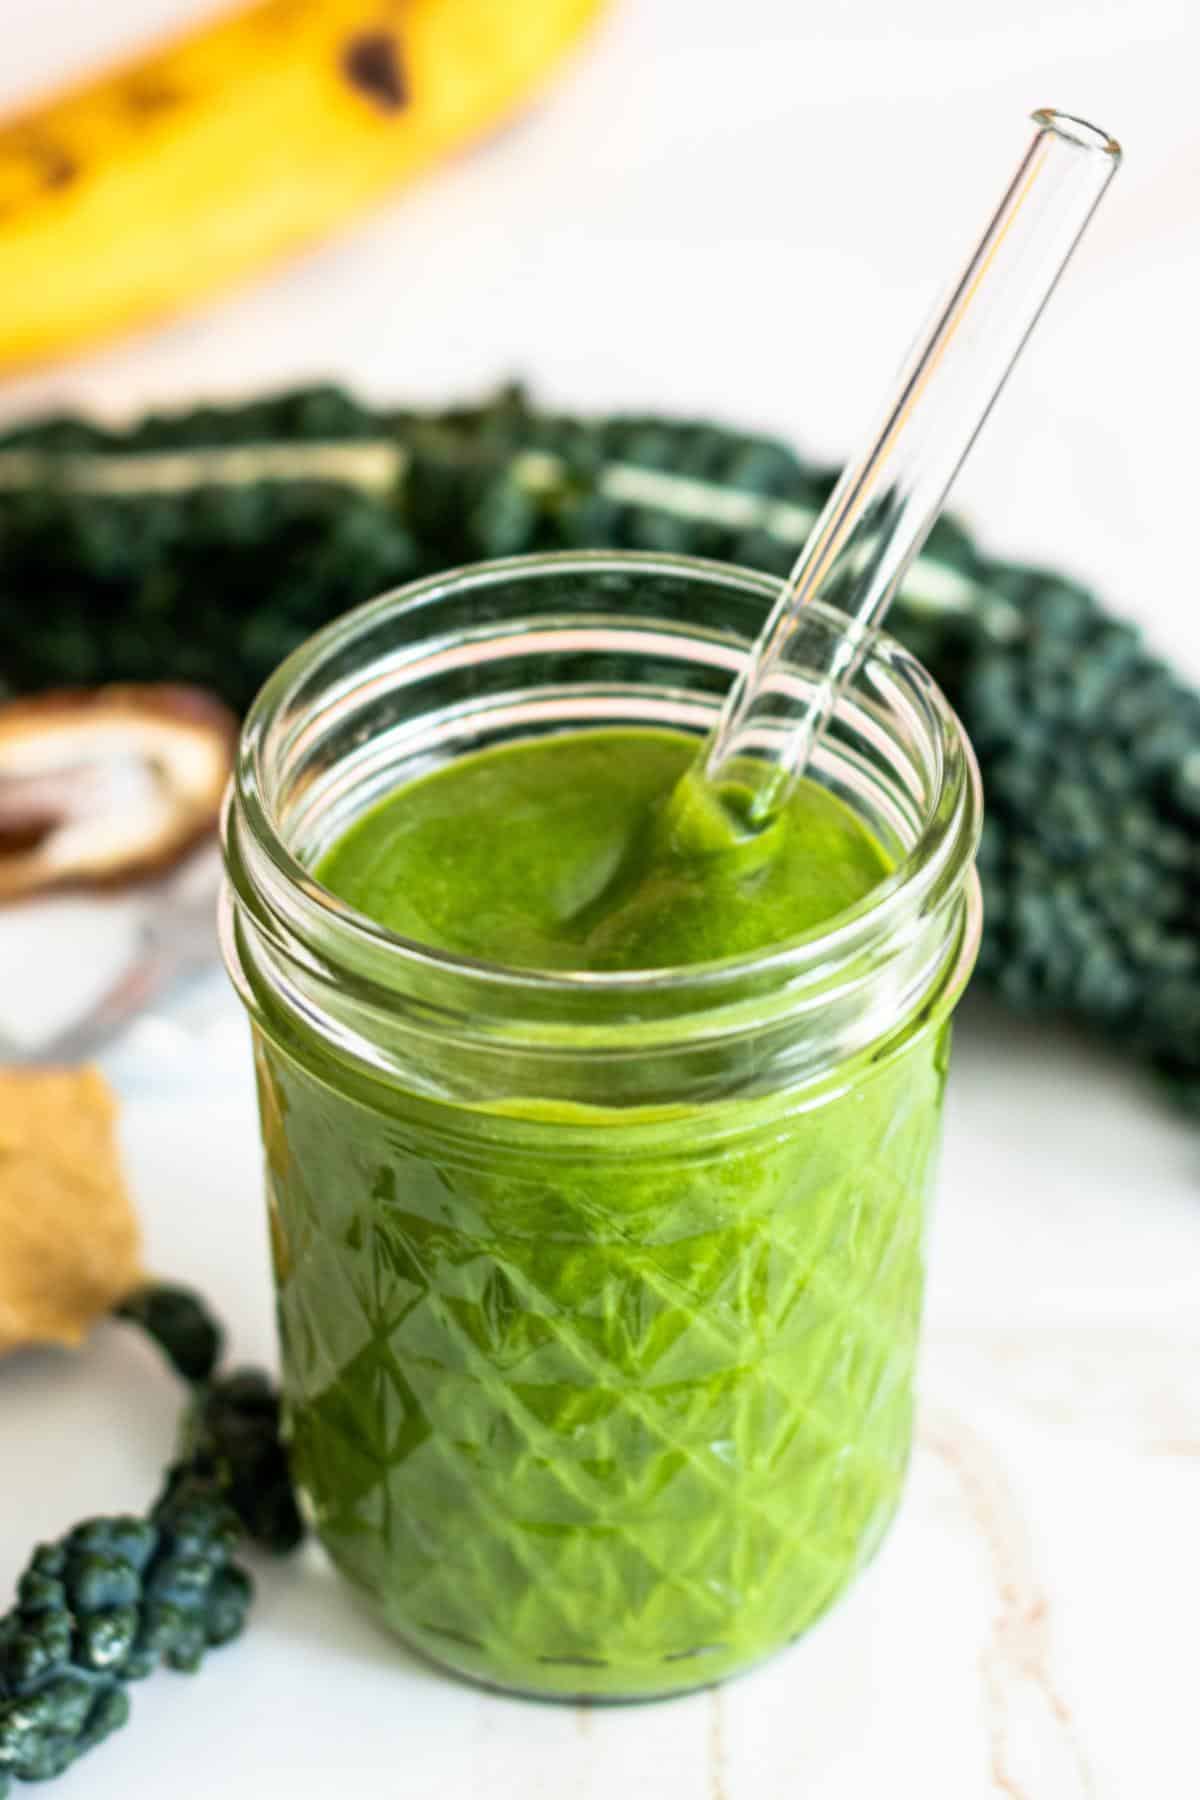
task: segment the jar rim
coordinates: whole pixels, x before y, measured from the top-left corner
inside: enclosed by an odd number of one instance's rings
[[[886,940],[914,916],[924,916],[951,892],[960,892],[972,868],[981,812],[978,772],[969,743],[949,703],[927,671],[899,642],[880,630],[862,632],[860,666],[882,665],[915,705],[938,746],[938,786],[914,843],[886,877],[861,900],[824,923],[756,951],[693,964],[624,971],[549,971],[511,966],[422,943],[373,921],[322,885],[289,847],[270,804],[270,771],[264,766],[270,723],[316,664],[334,657],[383,618],[433,606],[439,599],[544,576],[616,574],[689,578],[771,603],[778,594],[778,579],[740,566],[701,558],[631,551],[566,551],[499,559],[446,571],[392,590],[341,615],[294,650],[264,683],[246,716],[224,824],[228,867],[237,868],[232,839],[246,833],[256,852],[252,885],[289,895],[292,916],[308,921],[300,936],[316,935],[343,948],[351,965],[361,970],[365,959],[452,978],[469,991],[485,989],[548,1004],[589,996],[634,1009],[649,996],[672,996],[685,1011],[720,1008],[752,982],[757,991],[810,986]],[[814,603],[808,616],[832,630],[845,632],[846,615]]]

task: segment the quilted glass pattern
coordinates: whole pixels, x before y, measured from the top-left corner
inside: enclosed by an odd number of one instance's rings
[[[927,1203],[936,1153],[948,1032],[918,1034],[901,1054],[829,1099],[704,1151],[683,1119],[672,1144],[642,1152],[617,1129],[596,1127],[594,1152],[548,1119],[537,1155],[514,1153],[489,1115],[458,1109],[454,1134],[429,1131],[396,1095],[383,1113],[333,1089],[260,1037],[258,1059],[287,1404],[296,1473],[329,1553],[400,1635],[436,1659],[487,1682],[532,1693],[637,1697],[685,1689],[739,1670],[797,1636],[837,1598],[878,1545],[898,1505],[910,1444]]]

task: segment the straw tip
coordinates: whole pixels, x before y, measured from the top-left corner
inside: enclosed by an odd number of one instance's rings
[[[1042,108],[1034,111],[1032,118],[1043,130],[1052,131],[1059,137],[1093,153],[1098,153],[1119,161],[1124,153],[1118,141],[1105,131],[1078,116],[1051,108]]]

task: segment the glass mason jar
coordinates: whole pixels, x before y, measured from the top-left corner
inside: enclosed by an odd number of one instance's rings
[[[977,771],[957,721],[927,673],[894,641],[872,635],[809,771],[855,809],[894,859],[894,871],[866,900],[821,928],[749,957],[658,972],[544,975],[455,956],[394,935],[337,900],[309,871],[355,819],[398,784],[481,746],[575,728],[660,726],[703,735],[778,589],[768,577],[689,559],[600,553],[520,559],[431,579],[347,614],[303,646],[269,680],[247,718],[226,826],[225,956],[253,1023],[290,1448],[299,1489],[326,1550],[394,1632],[444,1666],[501,1688],[556,1697],[640,1698],[685,1690],[739,1671],[803,1633],[872,1557],[895,1511],[909,1460],[927,1206],[936,1158],[951,1011],[972,968],[979,932]],[[788,680],[810,682],[842,617],[813,607]]]

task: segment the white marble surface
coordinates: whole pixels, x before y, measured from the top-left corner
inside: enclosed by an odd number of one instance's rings
[[[1194,1131],[1156,1110],[1116,1062],[969,1006],[959,1036],[933,1260],[920,1437],[906,1504],[883,1557],[841,1610],[787,1656],[720,1692],[646,1708],[596,1711],[538,1706],[477,1693],[410,1660],[363,1619],[314,1551],[298,1564],[259,1566],[260,1595],[249,1636],[191,1681],[164,1675],[137,1690],[134,1726],[61,1782],[61,1800],[160,1797],[168,1765],[172,1796],[250,1800],[266,1791],[325,1796],[333,1783],[356,1800],[533,1800],[632,1794],[658,1800],[861,1800],[888,1792],[931,1800],[1188,1800],[1199,1791],[1194,1726],[1194,1622],[1200,1611],[1196,1524],[1200,1511],[1200,1149]],[[138,1507],[152,1488],[172,1432],[176,1391],[131,1333],[112,1326],[97,1333],[86,1355],[26,1354],[0,1370],[5,1476],[0,1518],[0,1589],[6,1589],[34,1536],[56,1531],[87,1510]],[[124,1138],[154,1266],[195,1279],[231,1322],[237,1356],[271,1357],[269,1294],[248,1061],[238,1032],[223,1040],[224,1094],[130,1099]]]
[[[845,449],[1023,139],[1022,113],[1047,101],[1091,115],[1128,141],[1129,166],[964,481],[961,501],[996,546],[1062,561],[1090,577],[1200,674],[1200,612],[1191,601],[1200,262],[1200,132],[1193,97],[1200,36],[1185,0],[1013,0],[1001,10],[930,0],[817,9],[783,0],[625,0],[569,80],[521,127],[270,283],[152,335],[0,389],[0,416],[83,401],[111,412],[327,373],[386,397],[443,399],[520,371],[562,404],[702,409],[779,428],[825,454]],[[265,1569],[252,1634],[191,1682],[164,1675],[136,1692],[136,1724],[58,1785],[62,1800],[342,1793],[356,1800],[611,1800],[875,1800],[1190,1800],[1200,1792],[1195,1726],[1195,1623],[1200,1611],[1200,1135],[1167,1113],[1115,1058],[968,1003],[959,1037],[931,1281],[922,1432],[906,1506],[881,1561],[848,1603],[792,1654],[721,1693],[647,1708],[587,1713],[487,1698],[406,1660],[360,1619],[317,1558]],[[249,1072],[233,1002],[208,994],[187,1015],[191,1040],[151,1026],[109,1064],[126,1094],[125,1143],[154,1265],[204,1286],[230,1322],[239,1356],[273,1354]],[[176,1397],[147,1352],[115,1327],[98,1333],[86,1356],[23,1355],[0,1369],[0,1594],[33,1540],[87,1511],[142,1504],[170,1441]],[[7,41],[0,98],[9,99],[188,10],[174,0],[41,0]],[[0,1014],[22,975],[52,1002],[102,968],[131,919],[67,910],[0,931]]]

